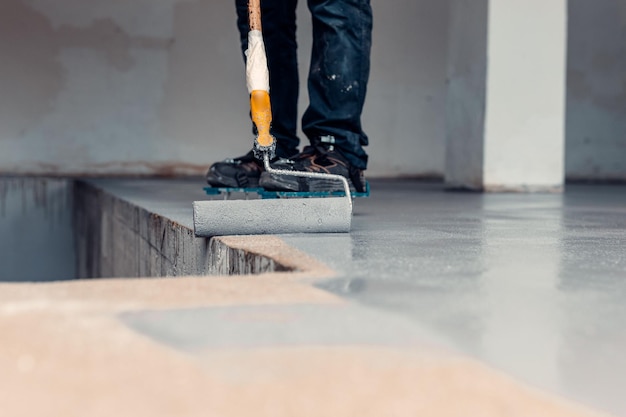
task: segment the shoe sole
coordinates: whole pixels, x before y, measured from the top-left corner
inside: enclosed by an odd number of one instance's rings
[[[237,180],[233,178],[224,177],[213,172],[209,172],[206,177],[208,184],[213,187],[243,188],[238,184]],[[248,177],[248,183],[245,188],[255,188],[259,187],[259,178],[252,178]]]

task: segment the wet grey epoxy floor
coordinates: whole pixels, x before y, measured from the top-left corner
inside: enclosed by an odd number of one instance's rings
[[[569,186],[565,194],[480,194],[444,192],[441,185],[406,181],[372,181],[372,198],[355,201],[353,229],[351,234],[283,235],[288,243],[327,263],[342,274],[340,278],[320,283],[321,287],[353,300],[363,307],[411,321],[455,349],[478,358],[532,385],[614,414],[626,416],[626,246],[626,186]],[[132,181],[106,181],[106,188],[127,199],[186,224],[191,222],[190,200],[202,198],[197,184],[188,182]]]
[[[427,327],[454,347],[536,386],[616,414],[626,416],[626,186],[569,186],[565,194],[479,194],[443,192],[441,186],[407,182],[374,182],[371,199],[356,201],[352,233],[348,235],[285,236],[287,242],[324,261],[342,273],[345,277],[320,284],[324,288],[368,306],[396,313]]]

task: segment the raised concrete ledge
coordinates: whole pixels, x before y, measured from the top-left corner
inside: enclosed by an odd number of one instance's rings
[[[79,277],[99,278],[106,277],[151,277],[170,276],[259,274],[271,272],[302,272],[312,276],[329,276],[333,273],[320,263],[287,245],[279,238],[272,236],[237,236],[206,239],[195,237],[193,233],[191,201],[203,198],[200,181],[181,180],[169,185],[168,190],[162,190],[159,183],[148,180],[110,180],[78,180],[75,184],[75,198],[74,211],[77,258],[77,273]]]

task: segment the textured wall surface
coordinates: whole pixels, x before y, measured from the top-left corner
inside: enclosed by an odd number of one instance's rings
[[[0,3],[0,89],[2,93],[0,119],[0,171],[14,173],[196,173],[210,157],[211,142],[226,144],[236,136],[242,136],[248,126],[234,115],[245,114],[245,91],[240,73],[232,69],[241,63],[233,27],[224,23],[234,12],[226,13],[204,1],[169,0],[95,1],[63,0],[59,2],[40,0],[7,0]]]
[[[0,281],[46,281],[71,279],[75,277],[74,240],[72,230],[72,187],[69,181],[40,178],[0,178]]]
[[[483,189],[485,114],[488,72],[487,74],[488,18],[489,0],[452,0],[450,10],[450,44],[448,52],[447,71],[448,80],[446,114],[446,155],[445,182],[449,188]]]
[[[195,238],[193,231],[188,227],[106,191],[89,182],[77,181],[74,188],[75,200],[74,211],[77,258],[77,275],[82,278],[133,277],[160,277],[164,276],[252,274],[288,270],[284,266],[270,258],[226,245],[218,238],[207,239]]]
[[[212,161],[245,153],[252,144],[243,66],[235,24],[235,12],[233,2],[213,2],[200,0],[66,0],[2,0],[0,6],[0,172],[18,174],[201,174]],[[445,51],[447,32],[447,1],[415,0],[391,0],[384,3],[374,2],[375,14],[372,78],[364,125],[371,138],[371,173],[379,175],[440,173],[443,162],[443,106]],[[310,20],[305,2],[300,2],[299,13],[300,67],[304,86],[310,51]],[[301,113],[307,101],[306,88],[301,91]]]
[[[373,0],[374,16],[374,35],[372,57],[372,71],[368,99],[364,113],[364,126],[370,137],[370,175],[427,175],[443,175],[445,159],[445,93],[449,11],[450,0],[391,0],[379,1]]]
[[[0,4],[0,173],[23,174],[201,174],[212,161],[245,153],[251,145],[245,83],[232,2],[211,2],[203,0],[3,0]],[[375,16],[371,79],[363,124],[370,137],[370,175],[443,175],[445,160],[445,92],[450,0],[391,0],[373,2]],[[571,0],[569,15],[569,52],[566,172],[570,178],[626,179],[626,92],[625,88],[626,58],[624,36],[626,0]],[[305,1],[299,4],[300,79],[304,88],[310,51],[311,26]],[[307,104],[306,88],[301,89],[300,113]]]
[[[566,171],[569,178],[576,179],[609,180],[626,180],[626,0],[570,0],[569,20],[568,101]]]

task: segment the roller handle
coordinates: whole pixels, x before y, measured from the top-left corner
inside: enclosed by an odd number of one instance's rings
[[[272,120],[272,113],[269,92],[261,90],[254,90],[251,94],[250,102],[252,119],[257,129],[257,136],[254,143],[254,152],[258,159],[263,159],[263,155],[267,153],[272,159],[275,154],[275,150],[276,146],[275,139],[270,133],[270,129]]]
[[[249,24],[250,30],[257,30],[262,32],[261,13],[260,0],[249,0],[248,5],[249,20]]]
[[[266,154],[273,158],[275,154],[276,145],[274,137],[270,134],[270,130],[272,121],[272,114],[270,97],[268,91],[258,90],[253,90],[250,95],[250,105],[252,118],[257,130],[257,136],[254,143],[254,153],[260,160]],[[257,31],[262,32],[261,11],[260,0],[249,0],[248,5],[250,31]]]

